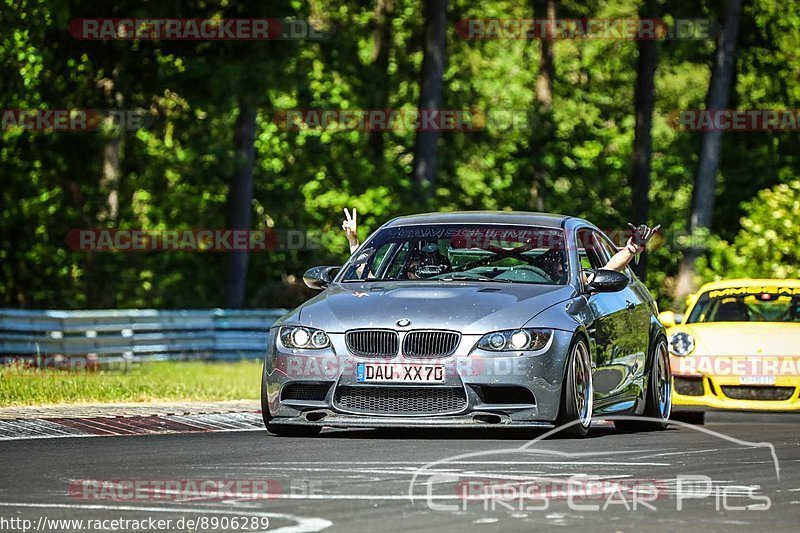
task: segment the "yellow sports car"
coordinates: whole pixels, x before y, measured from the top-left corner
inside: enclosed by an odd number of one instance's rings
[[[782,411],[800,410],[800,280],[758,279],[734,279],[706,284],[689,298],[686,313],[678,325],[672,312],[660,313],[659,318],[667,329],[673,380],[673,412],[680,412],[681,417],[697,423],[703,423],[703,412],[707,409]]]

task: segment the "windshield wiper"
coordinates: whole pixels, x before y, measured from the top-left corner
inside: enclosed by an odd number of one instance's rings
[[[452,276],[433,278],[427,278],[432,280],[447,281],[469,281],[490,282],[509,283],[513,283],[513,280],[505,279],[498,279],[486,277],[481,277],[461,276],[455,275],[457,276]]]

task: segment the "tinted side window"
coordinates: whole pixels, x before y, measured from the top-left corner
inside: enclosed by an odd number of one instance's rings
[[[405,263],[409,248],[409,243],[406,242],[401,245],[392,258],[390,263],[385,266],[385,272],[382,272],[384,276],[395,280],[399,275]]]
[[[608,260],[605,256],[605,252],[600,241],[599,237],[595,231],[588,228],[584,228],[577,231],[577,241],[578,252],[582,268],[587,269],[597,269],[602,268],[606,264]]]

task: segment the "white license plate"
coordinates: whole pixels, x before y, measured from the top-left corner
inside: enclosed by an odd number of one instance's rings
[[[741,385],[774,385],[776,382],[776,376],[740,376],[739,381]]]
[[[445,380],[445,365],[441,364],[410,364],[388,363],[358,363],[356,370],[356,378],[358,382],[403,382],[426,383],[443,383]]]

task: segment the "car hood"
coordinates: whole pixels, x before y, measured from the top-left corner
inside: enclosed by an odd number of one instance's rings
[[[776,323],[762,322],[758,323],[744,322],[725,322],[723,323],[705,323],[683,324],[670,328],[669,334],[681,331],[688,333],[694,338],[696,347],[692,355],[735,356],[800,356],[800,323]]]
[[[397,328],[398,319],[411,320],[410,329],[425,328],[457,330],[465,334],[480,334],[499,329],[521,327],[542,311],[573,296],[574,290],[571,286],[454,282],[382,282],[335,284],[288,315],[281,323],[294,322],[336,333],[357,328]],[[549,323],[547,327],[558,327]]]

